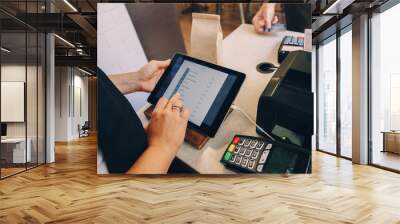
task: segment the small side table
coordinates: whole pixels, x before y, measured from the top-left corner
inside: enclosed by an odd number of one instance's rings
[[[389,152],[393,153],[400,154],[400,131],[384,131],[380,133],[384,134],[383,135],[383,148],[382,152]]]

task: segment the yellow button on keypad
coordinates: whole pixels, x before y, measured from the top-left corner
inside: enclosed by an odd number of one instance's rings
[[[233,152],[235,148],[235,146],[236,145],[232,144],[230,145],[228,150],[231,152]]]

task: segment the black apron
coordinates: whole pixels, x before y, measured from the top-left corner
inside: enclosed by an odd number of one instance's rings
[[[134,163],[148,147],[147,135],[138,116],[127,99],[114,85],[104,72],[98,68],[97,71],[97,101],[98,147],[102,154],[103,158],[106,163],[109,173],[126,173]],[[175,158],[170,166],[168,173],[198,173],[179,159]]]
[[[123,173],[127,171],[140,156],[148,146],[147,140],[147,136],[140,120],[129,102],[114,85],[108,77],[98,67],[97,72],[97,102],[98,112],[97,116],[98,122],[98,147],[102,153],[104,159],[107,165],[109,173]]]

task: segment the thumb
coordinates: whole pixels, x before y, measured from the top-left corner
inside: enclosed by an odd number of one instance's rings
[[[147,64],[143,67],[141,71],[147,76],[153,77],[155,74],[156,73],[160,71],[160,70],[164,70],[169,65],[171,60],[170,59],[166,59],[168,60],[160,61],[152,60]]]
[[[164,68],[168,67],[171,61],[171,59],[169,59],[162,61],[158,61],[157,66],[159,68]]]

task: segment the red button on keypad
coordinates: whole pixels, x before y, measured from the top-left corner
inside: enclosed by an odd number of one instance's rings
[[[232,143],[234,144],[238,144],[240,139],[239,137],[235,137]]]

